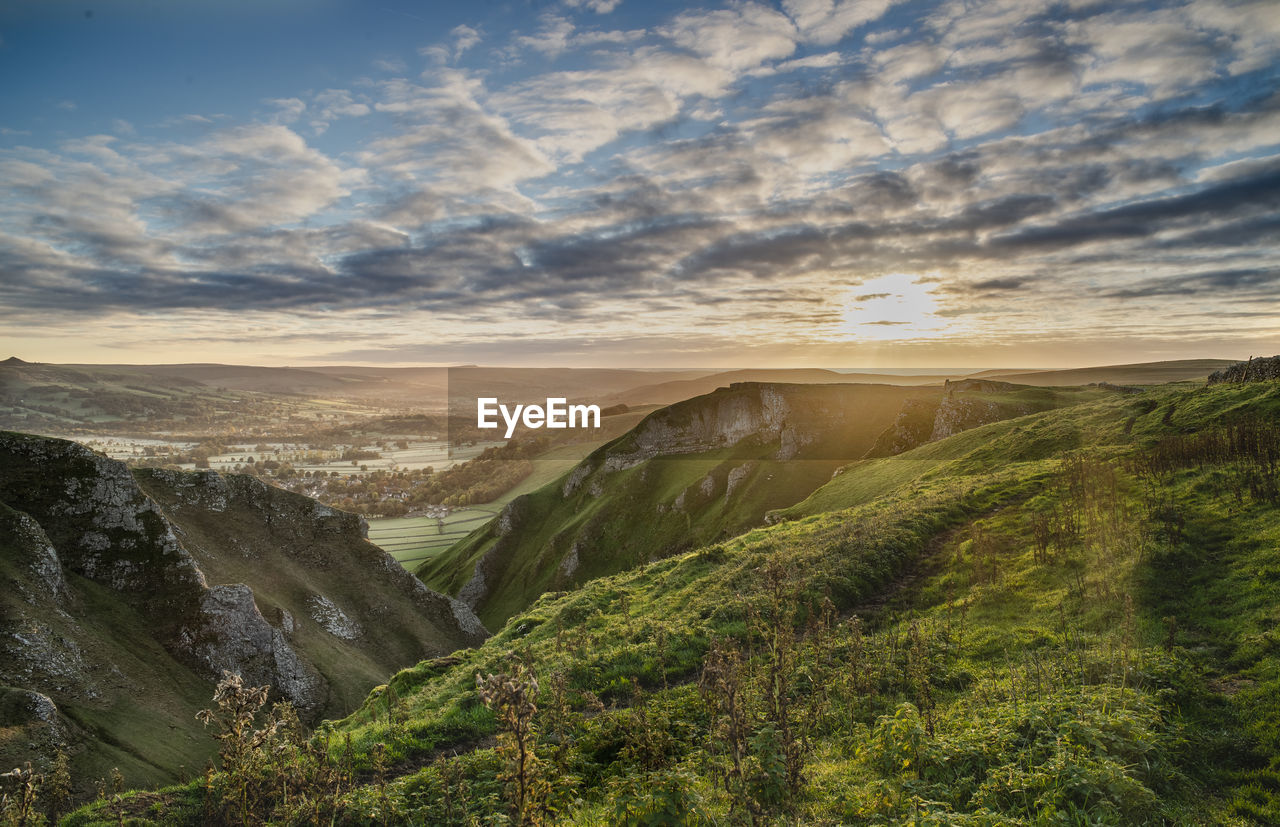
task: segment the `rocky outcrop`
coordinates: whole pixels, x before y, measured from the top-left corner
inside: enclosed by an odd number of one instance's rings
[[[303,661],[289,643],[282,628],[273,628],[257,609],[252,589],[242,584],[212,586],[204,595],[196,625],[189,629],[191,651],[203,666],[206,674],[220,674],[224,670],[240,673],[251,685],[269,685],[305,713],[320,709],[327,697],[327,685],[315,668]]]
[[[624,470],[654,457],[694,453],[734,446],[748,439],[759,442],[777,441],[779,445],[775,459],[791,459],[815,440],[822,425],[833,425],[841,419],[838,406],[820,404],[801,410],[794,407],[787,389],[776,385],[739,383],[707,396],[665,408],[649,416],[632,432],[624,443],[605,455],[602,467],[609,472]],[[592,470],[585,465],[575,470],[566,482],[566,495],[572,492]],[[568,482],[577,479],[571,487]]]
[[[271,685],[273,697],[292,701],[306,721],[344,714],[362,701],[366,692],[396,669],[478,643],[488,635],[470,607],[427,588],[366,538],[362,519],[249,477],[157,470],[135,471],[73,442],[0,432],[0,562],[8,587],[0,593],[0,683],[46,697],[65,730],[78,732],[83,751],[93,752],[98,734],[138,759],[124,769],[129,779],[157,783],[173,777],[146,763],[149,747],[142,743],[161,732],[189,730],[190,743],[210,743],[194,722],[195,703],[207,702],[223,671],[239,672],[251,685]],[[154,698],[156,709],[139,728],[136,716],[107,713],[122,703],[147,708]],[[73,726],[81,719],[94,721],[92,731]],[[211,748],[194,747],[193,765]],[[0,759],[11,757],[0,738]],[[134,722],[115,732],[113,721]]]
[[[881,433],[867,457],[894,456],[930,442],[937,441],[988,423],[1028,414],[1055,405],[1051,400],[1039,405],[1018,401],[1019,392],[1026,387],[992,380],[965,379],[945,382],[942,396],[907,399],[892,425]],[[997,398],[982,398],[983,394]]]
[[[1211,385],[1223,383],[1238,383],[1280,380],[1280,355],[1269,357],[1251,358],[1247,361],[1239,362],[1224,369],[1213,373],[1208,378],[1207,383]]]
[[[58,592],[58,574],[64,567],[121,595],[132,608],[152,619],[160,643],[174,656],[214,681],[225,669],[280,688],[298,684],[272,668],[277,661],[290,664],[298,660],[286,642],[275,652],[273,630],[254,605],[252,592],[244,585],[210,587],[201,570],[155,502],[145,495],[126,466],[72,442],[6,434],[0,436],[0,499],[46,533],[48,545],[36,544],[44,579]],[[307,691],[285,696],[305,712],[316,710],[324,692]],[[35,635],[28,648],[39,649],[40,635]],[[226,497],[219,497],[224,510]]]
[[[54,701],[46,695],[35,691],[10,687],[0,687],[0,728],[12,739],[16,739],[29,746],[30,752],[48,754],[67,749],[70,733]]]
[[[899,454],[930,441],[934,432],[937,416],[940,406],[940,400],[936,398],[913,398],[905,401],[893,424],[879,436],[876,443],[868,453],[869,456],[891,456]]]
[[[755,467],[755,463],[749,462],[737,466],[731,469],[727,475],[725,495],[726,499],[732,498],[735,493],[750,474]]]
[[[940,395],[940,390],[861,384],[795,385],[780,383],[737,383],[650,413],[625,435],[593,451],[556,483],[513,501],[495,520],[472,533],[448,554],[424,563],[417,572],[428,584],[453,591],[493,629],[508,620],[513,607],[530,604],[542,592],[561,589],[661,557],[760,523],[766,511],[797,501],[825,482],[834,468],[862,457],[908,398]]]
[[[1011,411],[1008,407],[989,401],[961,397],[949,394],[938,406],[928,441],[937,441],[980,425],[1028,412]]]

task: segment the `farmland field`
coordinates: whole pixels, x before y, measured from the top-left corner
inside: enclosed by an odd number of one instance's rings
[[[439,553],[497,514],[498,509],[490,506],[480,506],[459,509],[442,517],[443,528],[433,516],[369,519],[369,540],[392,555],[404,566],[411,567]]]

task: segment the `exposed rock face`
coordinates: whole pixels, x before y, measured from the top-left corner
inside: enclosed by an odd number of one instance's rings
[[[558,568],[557,575],[558,580],[562,583],[566,583],[572,580],[573,576],[579,568],[581,547],[581,543],[574,543],[569,552],[561,562]]]
[[[1215,372],[1208,377],[1208,384],[1253,382],[1258,381],[1271,381],[1280,379],[1280,355],[1270,357],[1252,358],[1246,361],[1237,363],[1219,371]]]
[[[47,695],[34,691],[9,687],[0,687],[0,728],[16,736],[26,743],[36,747],[35,751],[53,752],[67,747],[69,733],[59,714],[56,704]]]
[[[883,432],[868,455],[877,457],[897,455],[927,443],[943,439],[984,424],[1035,412],[1035,406],[1012,401],[1020,387],[1011,383],[976,379],[946,381],[943,396],[907,399],[893,424]],[[1001,394],[1004,398],[999,401],[979,398],[970,394]]]
[[[807,425],[818,426],[817,420],[837,421],[840,415],[836,407],[809,409],[800,415],[793,407],[787,395],[779,387],[766,384],[734,384],[727,391],[698,398],[697,404],[681,403],[659,411],[644,420],[633,433],[630,448],[609,453],[604,460],[605,471],[617,471],[632,467],[652,457],[693,453],[732,446],[749,439],[765,442],[776,439],[780,444],[776,459],[790,459],[815,439],[814,427],[802,428],[796,420],[803,419]],[[586,475],[580,466],[569,479],[578,478],[574,486],[565,485],[570,494]]]
[[[472,575],[457,594],[457,601],[474,615],[474,611],[489,595],[491,583],[501,578],[505,572],[507,559],[504,550],[508,547],[518,544],[521,529],[529,513],[528,495],[517,497],[506,505],[495,522],[496,541],[477,561]],[[570,474],[561,490],[566,490],[574,475]],[[483,623],[476,616],[474,624],[483,630]],[[575,486],[588,476],[584,474],[578,478]]]
[[[289,644],[283,630],[271,627],[257,609],[252,590],[244,584],[212,586],[202,598],[200,620],[204,625],[191,629],[190,649],[203,665],[207,674],[220,673],[223,669],[240,673],[252,685],[269,684],[301,710],[310,711],[320,709],[327,697],[327,684],[315,669],[303,661]]]
[[[452,591],[494,629],[509,618],[512,606],[527,605],[544,591],[559,589],[681,551],[759,523],[770,509],[790,505],[827,481],[833,468],[862,457],[909,398],[941,395],[940,388],[919,389],[867,384],[795,385],[780,383],[740,383],[652,412],[626,434],[592,452],[557,483],[512,501],[497,519],[475,532],[442,561],[427,561],[418,570],[426,582]]]
[[[61,567],[120,593],[134,609],[154,617],[161,642],[178,657],[197,661],[186,642],[186,626],[208,626],[200,605],[209,587],[196,562],[178,541],[172,527],[152,501],[145,496],[126,467],[75,443],[0,433],[0,500],[25,514],[42,528]]]
[[[742,483],[750,474],[756,464],[748,462],[735,467],[730,470],[727,477],[725,495],[727,499],[732,497]]]
[[[322,595],[313,595],[309,600],[311,607],[311,617],[329,633],[344,640],[354,640],[364,633],[359,624],[353,621],[329,599]]]
[[[191,766],[213,747],[192,717],[224,670],[241,673],[251,685],[271,685],[274,697],[291,700],[306,720],[346,713],[393,670],[479,642],[488,634],[468,606],[430,590],[365,538],[362,519],[247,477],[155,470],[137,472],[73,442],[0,432],[0,564],[11,587],[0,593],[0,683],[40,695],[62,727],[94,751],[94,736],[72,723],[87,716],[117,744],[146,759],[141,732],[111,730],[113,717],[103,711],[122,703],[146,707],[153,694],[166,708],[145,720],[157,733],[190,730],[189,741],[201,744]],[[125,769],[127,778],[153,783],[170,779],[163,768],[138,761]],[[0,742],[0,757],[11,758]]]
[[[584,463],[577,466],[568,474],[562,486],[562,495],[567,498],[577,491],[581,484],[591,473],[593,469],[588,465]]]
[[[154,504],[144,496],[125,466],[75,443],[0,433],[0,499],[31,516],[41,526],[56,549],[61,566],[127,595],[138,605],[159,609],[182,607],[198,598],[207,586],[195,561],[187,554]]]
[[[27,514],[14,512],[7,529],[12,532],[15,548],[24,550],[23,561],[54,602],[61,604],[67,599],[67,585],[60,561],[56,551],[41,526]]]
[[[992,402],[949,395],[939,405],[935,414],[933,425],[928,441],[940,440],[982,424],[1010,416],[1011,414]]]
[[[893,424],[879,437],[870,454],[877,456],[891,456],[899,454],[925,443],[931,440],[940,406],[940,399],[907,399]]]

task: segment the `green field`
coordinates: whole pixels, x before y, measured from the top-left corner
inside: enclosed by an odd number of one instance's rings
[[[433,557],[495,516],[497,511],[487,506],[477,506],[456,510],[442,518],[443,528],[434,517],[412,517],[369,520],[369,540],[387,551],[399,562],[409,568]]]
[[[584,441],[555,445],[530,461],[533,469],[529,476],[499,497],[487,503],[475,505],[454,512],[444,518],[445,526],[441,533],[435,517],[413,517],[370,520],[370,540],[388,552],[411,571],[444,551],[498,515],[505,506],[517,497],[534,492],[555,481],[567,473],[599,445],[600,441]],[[649,408],[605,419],[610,426],[604,436],[611,437],[642,418]],[[454,464],[476,456],[493,442],[462,448],[449,464]]]

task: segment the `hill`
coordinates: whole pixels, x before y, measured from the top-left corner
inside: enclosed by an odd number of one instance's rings
[[[1280,655],[1268,641],[1274,622],[1280,506],[1280,387],[1274,381],[1108,394],[1071,406],[982,426],[875,461],[933,464],[908,485],[858,492],[843,506],[833,490],[826,509],[543,597],[476,650],[403,670],[335,730],[352,741],[320,753],[297,752],[277,771],[330,779],[325,767],[364,767],[358,779],[311,783],[308,802],[323,820],[455,824],[504,818],[561,824],[654,823],[1199,824],[1274,824],[1280,816]],[[205,787],[195,784],[86,809],[69,824],[104,823],[143,812],[174,823],[197,823],[212,805]],[[250,790],[255,814],[285,822],[293,806],[269,788],[242,786],[257,776],[235,764],[215,789]]]
[[[562,589],[736,534],[763,523],[766,513],[795,504],[829,481],[840,468],[865,456],[899,452],[984,423],[1071,404],[1107,393],[1097,390],[1056,391],[967,379],[941,388],[907,388],[888,385],[741,383],[662,409],[645,418],[630,433],[596,450],[558,481],[509,503],[501,516],[416,570],[426,584],[466,601],[492,629],[547,590]],[[926,418],[929,426],[921,431],[915,423]]]
[[[264,374],[250,384],[271,392],[230,388],[200,381],[196,378],[146,366],[52,365],[10,359],[0,364],[0,427],[25,432],[60,434],[116,432],[156,436],[178,434],[197,435],[279,427],[283,422],[296,431],[332,418],[337,414],[353,416],[370,413],[359,405],[338,406],[318,403],[291,390],[288,383]]]
[[[1159,384],[1179,381],[1202,380],[1212,373],[1234,364],[1234,360],[1206,359],[1197,359],[1101,366],[1097,367],[1001,374],[999,378],[1004,381],[1022,384],[1046,386],[1073,386],[1104,382],[1112,384]]]
[[[793,503],[824,482],[838,466],[863,455],[909,397],[923,392],[882,385],[795,385],[750,383],[732,386],[652,412],[627,434],[593,451],[561,479],[509,503],[499,517],[417,570],[423,581],[468,603],[491,629],[548,590],[565,588],[737,533],[759,523],[766,511]]]
[[[884,384],[907,386],[918,386],[940,384],[948,377],[943,375],[913,375],[846,373],[822,369],[744,369],[714,373],[707,375],[646,384],[631,388],[610,397],[609,402],[633,405],[653,404],[668,405],[712,392],[718,388],[743,383],[833,384],[837,383]]]
[[[0,647],[0,685],[6,686],[0,755],[11,767],[27,759],[43,765],[55,750],[68,751],[82,790],[117,766],[131,784],[171,782],[183,771],[199,769],[212,752],[195,717],[225,669],[274,688],[273,697],[290,700],[306,722],[346,714],[389,670],[480,641],[484,632],[468,609],[426,589],[365,538],[360,519],[243,476],[130,469],[72,442],[0,432],[0,563],[9,586],[0,597],[6,635]]]

